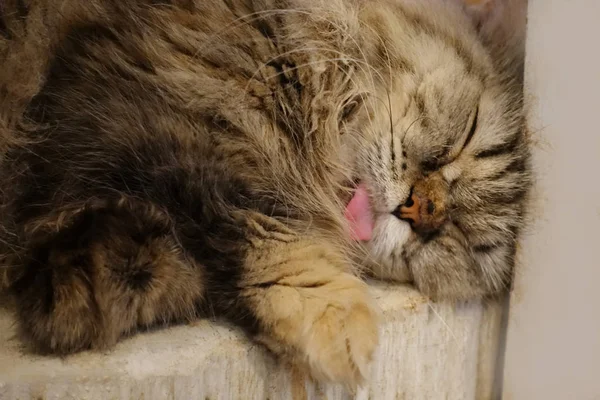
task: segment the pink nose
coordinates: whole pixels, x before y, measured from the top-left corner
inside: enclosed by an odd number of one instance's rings
[[[446,219],[444,214],[441,209],[442,207],[436,207],[436,204],[430,199],[424,196],[420,196],[413,192],[407,202],[399,207],[397,209],[394,213],[397,217],[404,220],[411,221],[411,226],[418,231],[430,231],[438,229],[442,226]]]
[[[404,205],[400,206],[399,211],[398,217],[402,219],[411,220],[415,226],[416,225],[420,224],[421,220],[420,211],[421,199],[413,193]]]

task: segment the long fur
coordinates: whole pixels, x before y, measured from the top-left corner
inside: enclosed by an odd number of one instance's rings
[[[499,293],[508,285],[529,182],[528,153],[524,130],[519,66],[505,60],[520,60],[519,41],[506,41],[507,26],[498,15],[473,14],[471,20],[460,7],[447,1],[349,0],[177,0],[158,2],[147,0],[11,0],[0,3],[0,249],[0,282],[13,298],[22,337],[38,351],[64,354],[90,348],[102,349],[143,327],[215,316],[228,318],[282,357],[307,368],[315,377],[355,385],[362,380],[377,340],[377,312],[360,275],[365,264],[375,276],[413,280],[423,292],[437,298],[463,299]],[[368,185],[377,222],[374,240],[362,246],[350,242],[342,212],[357,179]],[[440,201],[436,214],[449,223],[425,236],[394,216],[393,211],[408,199],[411,188]],[[474,114],[478,116],[476,133],[464,140]]]

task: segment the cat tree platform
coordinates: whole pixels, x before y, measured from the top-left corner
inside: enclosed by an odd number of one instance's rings
[[[503,305],[499,303],[475,303],[456,305],[431,303],[410,286],[392,286],[373,284],[372,289],[384,315],[380,343],[373,366],[369,384],[352,396],[345,393],[342,387],[331,385],[316,385],[298,373],[291,372],[277,363],[263,348],[248,341],[238,330],[228,326],[204,321],[141,334],[121,342],[114,351],[104,354],[86,352],[62,359],[26,354],[14,336],[14,323],[7,311],[0,309],[0,399],[47,400],[123,400],[127,399],[164,400],[233,400],[336,399],[481,400],[499,398],[496,392],[501,371],[498,350],[503,341]]]

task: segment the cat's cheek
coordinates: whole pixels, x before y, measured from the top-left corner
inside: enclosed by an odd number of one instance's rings
[[[410,272],[404,260],[403,251],[404,246],[411,236],[412,232],[409,224],[400,220],[391,214],[381,214],[376,217],[372,238],[367,245],[369,251],[370,267],[374,276],[380,279],[391,280],[402,282],[408,282],[412,280]]]

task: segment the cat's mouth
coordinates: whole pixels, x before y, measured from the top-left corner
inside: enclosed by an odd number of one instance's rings
[[[379,214],[371,202],[371,199],[367,185],[359,181],[355,181],[352,187],[354,188],[344,211],[344,216],[349,226],[352,240],[366,242],[371,240],[373,235],[375,222],[375,216]],[[412,189],[405,204],[397,209],[404,212],[396,214],[396,211],[392,212],[395,217],[408,224],[413,228],[420,222],[419,218],[420,214],[414,215],[419,207],[419,203],[415,202]]]
[[[370,202],[370,198],[365,184],[361,183],[358,183],[355,188],[354,192],[344,211],[344,215],[349,224],[352,239],[358,241],[368,241],[372,238],[374,226],[374,218]]]

